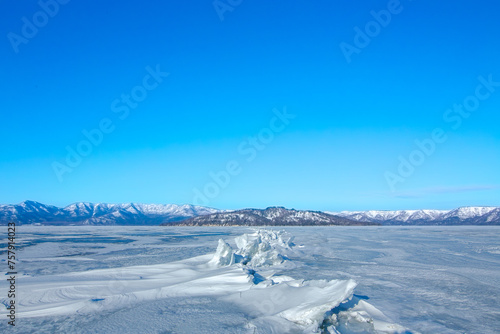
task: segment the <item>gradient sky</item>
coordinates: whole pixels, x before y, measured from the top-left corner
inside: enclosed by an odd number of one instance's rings
[[[43,13],[38,1],[2,1],[0,15],[1,44],[0,203],[16,203],[29,199],[60,206],[79,201],[101,202],[194,203],[229,209],[281,205],[296,209],[341,210],[450,208],[472,205],[500,205],[500,85],[485,87],[478,78],[500,82],[499,3],[495,1],[458,1],[404,0],[396,7],[392,1],[237,1],[219,1],[219,14],[211,1],[71,1],[55,6],[45,6],[52,16]],[[392,188],[387,181],[387,171],[397,176],[401,158],[423,158],[414,140],[427,140],[438,127],[447,134],[412,172],[399,178]],[[67,154],[87,139],[82,132],[97,129],[103,120],[112,127],[81,161],[68,167]],[[145,98],[132,108],[121,101],[122,94],[141,93],[144,79],[151,89]],[[358,49],[347,61],[340,44],[355,47],[356,27],[364,31],[368,23],[370,43],[358,37]],[[238,172],[216,186],[210,174],[225,171],[229,162],[238,163]],[[395,10],[385,27],[374,25],[371,11],[379,12],[389,7]],[[468,117],[446,111],[465,102],[472,111]],[[284,111],[295,116],[286,125],[275,120],[275,111]],[[158,85],[146,75],[157,68],[167,73]],[[258,149],[250,162],[250,138],[260,134]],[[195,199],[196,189],[206,197],[204,204]],[[70,168],[58,177],[53,166]],[[34,20],[39,26],[35,32],[29,29]],[[280,131],[269,132],[271,123]]]

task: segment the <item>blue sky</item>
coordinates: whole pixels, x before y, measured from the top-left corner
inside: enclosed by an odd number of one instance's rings
[[[2,94],[0,133],[0,203],[16,203],[28,199],[61,206],[78,201],[103,202],[192,203],[230,209],[279,205],[301,209],[338,210],[449,208],[470,205],[500,205],[500,82],[499,5],[494,1],[363,1],[218,1],[160,1],[60,1],[3,2],[0,17],[1,90]],[[94,134],[93,144],[83,132]]]

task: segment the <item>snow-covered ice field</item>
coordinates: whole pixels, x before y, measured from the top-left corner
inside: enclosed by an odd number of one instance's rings
[[[6,308],[2,307],[0,314],[0,332],[27,333],[345,333],[497,333],[500,326],[500,227],[294,227],[278,228],[206,227],[202,228],[172,227],[73,227],[18,226],[17,231],[18,249],[16,327],[7,326]],[[6,229],[0,233],[2,276],[6,273]],[[0,302],[7,303],[7,282],[4,278],[0,283]]]

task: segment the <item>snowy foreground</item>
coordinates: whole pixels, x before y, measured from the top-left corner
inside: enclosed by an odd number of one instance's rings
[[[493,333],[500,327],[500,316],[498,298],[500,278],[500,228],[490,227],[430,228],[348,227],[307,227],[287,228],[283,231],[245,228],[73,227],[23,227],[17,233],[24,247],[18,252],[20,274],[17,280],[17,319],[15,329],[7,325],[6,310],[2,308],[0,314],[0,331],[26,333],[284,333]],[[0,301],[6,303],[7,282],[1,280]]]

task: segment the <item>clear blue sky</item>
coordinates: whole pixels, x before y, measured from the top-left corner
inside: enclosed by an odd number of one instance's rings
[[[389,1],[219,1],[217,10],[211,1],[71,1],[55,7],[50,0],[45,7],[34,1],[2,1],[0,15],[1,44],[0,203],[16,203],[28,199],[61,206],[78,201],[104,202],[193,203],[228,209],[281,205],[300,209],[339,210],[447,208],[470,205],[500,205],[500,85],[500,30],[498,1],[458,1],[402,0],[399,5]],[[430,151],[422,153],[414,140],[429,140],[436,128],[446,132]],[[91,147],[82,131],[98,129],[102,121],[107,132],[96,136]],[[88,155],[67,163],[68,151],[79,148]],[[415,164],[398,173],[401,156],[408,161],[411,155]],[[390,7],[391,21],[382,13],[377,24],[371,11],[379,12]],[[452,111],[446,110],[467,102],[471,113]],[[276,118],[276,111],[283,112],[296,116],[283,121]],[[372,36],[357,36],[356,27]],[[217,186],[210,172],[221,175]],[[133,93],[137,100],[122,100]]]

